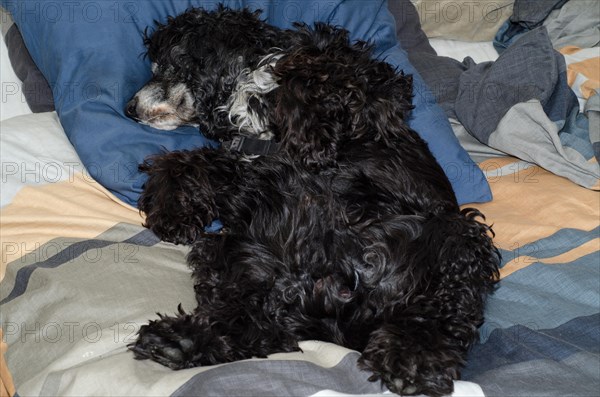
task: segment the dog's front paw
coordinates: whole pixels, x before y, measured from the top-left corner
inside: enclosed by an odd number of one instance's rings
[[[410,337],[400,338],[381,332],[373,337],[359,360],[360,367],[373,373],[369,380],[374,381],[381,380],[389,390],[400,395],[414,395],[423,394],[433,397],[449,395],[455,390],[453,381],[459,377],[459,369],[463,362],[460,353],[454,350],[436,349]]]
[[[214,192],[197,159],[188,152],[172,152],[148,159],[139,169],[149,175],[138,203],[139,209],[146,214],[145,226],[151,229],[161,240],[179,244],[187,244],[195,241],[203,233],[205,226],[209,225],[217,215],[217,211],[214,201]]]
[[[201,365],[199,358],[201,355],[197,350],[197,346],[194,340],[193,322],[191,320],[191,316],[185,315],[184,316],[172,317],[161,316],[160,320],[152,321],[148,324],[141,327],[139,332],[137,341],[129,345],[129,349],[133,352],[136,359],[150,359],[170,368],[175,370],[194,367]]]

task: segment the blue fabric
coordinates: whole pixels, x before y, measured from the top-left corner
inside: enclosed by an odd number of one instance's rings
[[[470,353],[467,366],[463,372],[464,378],[471,378],[477,374],[483,373],[504,365],[545,358],[550,358],[557,361],[564,360],[574,354],[584,351],[596,355],[600,353],[600,314],[594,314],[587,316],[577,317],[555,328],[545,329],[536,328],[536,324],[516,325],[507,328],[494,330],[485,343],[475,345]]]
[[[486,342],[474,346],[469,355],[466,366],[462,372],[462,379],[478,383],[486,395],[491,396],[517,395],[522,396],[596,396],[600,386],[598,367],[598,358],[600,342],[600,314],[593,315],[577,317],[555,328],[541,329],[534,324],[518,325],[495,330]]]
[[[524,267],[500,280],[500,287],[488,298],[485,315],[485,322],[481,328],[481,342],[485,343],[495,330],[508,328],[518,324],[537,329],[548,329],[557,327],[577,317],[589,316],[600,312],[598,285],[600,277],[600,250],[584,253],[580,256],[559,261],[554,259],[583,245],[598,238],[600,231],[600,227],[590,231],[569,229],[561,230],[553,235],[522,246],[517,245],[514,251],[501,250],[503,268],[508,262],[520,262]]]
[[[518,264],[519,270],[508,273],[500,282],[499,288],[488,298],[480,343],[473,346],[462,374],[462,379],[478,383],[487,396],[596,396],[600,386],[600,373],[598,369],[598,355],[600,351],[600,296],[598,285],[600,278],[600,252],[596,247],[590,252],[582,248],[600,237],[600,226],[590,230],[571,228],[559,229],[555,233],[524,244],[516,243],[508,250],[501,250],[503,266],[509,262],[513,265]]]
[[[524,34],[542,25],[544,21],[553,10],[561,8],[568,0],[547,0],[543,1],[535,0],[515,0],[513,7],[513,14],[499,29],[494,38],[493,44],[498,53],[500,54],[517,40]]]
[[[591,146],[591,138],[589,120],[584,113],[580,113],[578,108],[574,108],[564,121],[564,125],[559,124],[557,123],[560,129],[559,134],[561,144],[565,147],[572,148],[584,157],[588,161],[595,158],[597,162],[597,156],[595,156],[593,143]]]
[[[484,176],[455,138],[448,121],[419,75],[408,61],[406,54],[398,45],[395,32],[395,23],[385,0],[335,0],[330,1],[308,0],[225,0],[219,1],[197,0],[145,0],[114,2],[79,1],[75,2],[2,1],[2,5],[13,15],[34,60],[53,88],[56,109],[66,133],[92,176],[125,202],[135,206],[146,177],[137,171],[137,166],[149,155],[164,151],[187,149],[212,144],[194,128],[186,127],[169,132],[161,131],[137,124],[125,116],[123,110],[125,103],[150,77],[149,63],[143,56],[142,32],[155,20],[165,22],[167,16],[180,14],[192,6],[214,9],[219,2],[233,8],[262,8],[267,22],[286,28],[296,21],[306,22],[325,21],[343,26],[351,31],[353,38],[369,39],[375,43],[378,57],[414,76],[415,105],[410,124],[428,143],[433,153],[448,175],[460,203],[491,201],[491,192]]]
[[[463,64],[468,68],[460,75],[458,92],[454,107],[457,118],[469,132],[482,142],[489,144],[490,135],[496,131],[500,122],[509,110],[517,104],[533,99],[540,101],[547,116],[554,122],[564,121],[572,109],[579,107],[576,97],[568,85],[566,77],[566,64],[563,56],[554,50],[545,28],[541,27],[530,31],[522,36],[495,61],[476,64],[468,57]],[[496,148],[508,153],[505,148]]]

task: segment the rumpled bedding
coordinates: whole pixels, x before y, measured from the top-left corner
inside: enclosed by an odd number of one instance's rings
[[[162,242],[142,226],[143,218],[137,209],[124,203],[93,179],[66,138],[55,112],[18,117],[5,121],[0,139],[0,148],[7,175],[2,181],[3,200],[0,221],[2,252],[0,293],[2,340],[6,363],[0,362],[0,378],[7,392],[24,396],[134,396],[305,396],[380,395],[387,392],[379,384],[367,381],[370,374],[357,368],[358,353],[329,343],[306,341],[301,343],[302,353],[275,354],[266,359],[246,360],[229,364],[175,371],[151,361],[136,361],[125,345],[134,341],[140,326],[157,317],[155,312],[174,313],[179,303],[186,309],[193,309],[196,305],[190,271],[185,260],[188,248]],[[480,387],[473,383],[456,381],[456,396],[483,396]],[[32,149],[28,143],[35,141],[38,145]]]
[[[310,340],[301,344],[304,353],[276,354],[266,359],[249,360],[224,365],[173,371],[152,361],[136,361],[127,349],[139,327],[160,313],[173,313],[180,302],[186,310],[195,306],[190,272],[184,260],[188,248],[161,242],[142,225],[143,217],[90,177],[65,135],[55,113],[40,113],[4,121],[0,138],[0,148],[5,170],[2,181],[3,200],[0,219],[2,250],[0,296],[3,349],[7,347],[2,382],[20,395],[104,395],[293,396],[385,393],[378,383],[367,382],[369,374],[356,369],[357,352],[326,343]],[[536,166],[506,156],[485,161],[479,165],[490,183],[495,201],[477,205],[497,232],[495,241],[503,256],[500,287],[489,300],[481,341],[472,351],[461,381],[456,381],[456,396],[542,395],[559,397],[593,395],[600,385],[598,366],[600,354],[600,293],[598,289],[600,253],[600,195]]]
[[[597,0],[546,0],[542,1],[536,0],[516,0],[513,7],[513,12],[510,18],[500,27],[494,39],[494,45],[500,53],[522,35],[541,26],[545,27],[556,49],[568,46],[576,46],[582,48],[588,48],[597,47],[600,43],[599,8]]]
[[[408,50],[410,61],[423,77],[449,118],[480,142],[498,151],[538,165],[589,189],[600,190],[599,139],[597,130],[598,110],[597,92],[600,87],[600,54],[597,40],[598,26],[585,21],[600,20],[600,7],[592,7],[589,2],[570,1],[536,2],[517,0],[514,5],[515,14],[505,23],[496,36],[496,48],[502,50],[496,62],[475,63],[469,56],[462,62],[439,56],[428,46],[418,45]],[[587,10],[580,30],[564,28],[568,21],[577,18],[577,27],[581,18],[576,12]],[[562,22],[543,24],[548,15],[559,15]],[[555,47],[569,42],[571,36],[574,44],[557,51]],[[576,45],[592,45],[592,48],[581,48]],[[560,7],[569,7],[572,11],[563,11]],[[548,27],[552,28],[553,38],[548,33]],[[400,37],[402,45],[409,41]]]
[[[135,338],[135,332],[158,312],[172,314],[180,302],[186,310],[195,306],[190,272],[185,263],[186,248],[161,242],[141,225],[144,217],[93,179],[66,136],[55,113],[41,113],[3,120],[0,147],[2,162],[0,221],[0,320],[1,326],[0,395],[93,395],[304,396],[379,395],[387,393],[355,367],[358,353],[327,343],[308,341],[302,343],[303,353],[276,354],[272,357],[174,372],[151,361],[135,361],[125,346]],[[483,212],[496,233],[495,242],[503,255],[500,288],[489,299],[480,341],[472,350],[460,381],[455,382],[455,396],[597,396],[600,384],[600,194],[553,172],[551,163],[543,166],[531,163],[542,157],[555,156],[561,168],[575,170],[572,175],[585,181],[583,172],[568,162],[585,152],[590,164],[597,164],[600,118],[594,63],[599,53],[575,46],[559,49],[566,61],[566,82],[575,94],[588,122],[589,146],[579,128],[568,140],[550,109],[556,102],[574,106],[568,95],[546,94],[548,99],[530,98],[512,105],[503,116],[487,115],[498,124],[473,116],[463,124],[454,112],[462,75],[468,71],[486,71],[493,78],[492,65],[456,62],[427,51],[418,51],[426,41],[415,27],[410,57],[442,104],[462,142],[472,156],[481,158],[479,165],[493,192],[493,202],[473,205]],[[506,155],[504,150],[517,150],[516,146],[529,144],[527,134],[543,128],[554,149],[548,144],[532,158],[521,159]],[[479,142],[479,135],[496,143],[494,135],[520,131],[501,151]],[[560,74],[560,57],[551,51],[546,60]],[[544,39],[543,27],[529,37]],[[565,80],[545,78],[562,88]],[[572,115],[561,106],[558,115]],[[444,67],[435,74],[434,68],[442,62]],[[522,132],[515,127],[525,119]],[[597,153],[590,156],[590,145]]]

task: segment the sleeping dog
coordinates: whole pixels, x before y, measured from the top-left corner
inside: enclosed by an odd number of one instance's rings
[[[316,339],[332,342],[362,352],[357,365],[371,373],[370,380],[381,380],[392,392],[438,396],[451,393],[470,346],[477,340],[487,294],[491,293],[498,277],[499,254],[492,242],[492,232],[476,209],[460,209],[450,183],[423,140],[405,123],[412,106],[411,77],[396,72],[388,63],[373,59],[370,44],[350,41],[346,30],[320,23],[314,26],[298,25],[292,30],[281,30],[262,22],[259,12],[219,8],[215,11],[192,9],[157,26],[145,39],[154,77],[128,102],[126,114],[142,123],[166,130],[185,124],[198,125],[207,136],[223,143],[220,147],[153,155],[140,168],[149,175],[138,206],[146,215],[146,225],[165,241],[192,245],[188,260],[192,269],[198,306],[191,313],[180,310],[173,316],[163,315],[140,328],[138,340],[129,347],[138,359],[151,359],[176,370],[299,350],[298,341]],[[205,227],[218,217],[224,226],[219,232],[207,232]]]

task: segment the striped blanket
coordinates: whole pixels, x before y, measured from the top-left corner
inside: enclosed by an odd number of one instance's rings
[[[1,245],[2,251],[0,294],[3,360],[0,365],[3,395],[124,395],[330,396],[387,393],[379,384],[367,381],[369,374],[356,369],[357,352],[319,341],[302,342],[302,353],[275,354],[267,359],[248,360],[219,366],[173,371],[151,361],[135,361],[125,345],[133,341],[140,326],[156,316],[155,312],[172,313],[180,302],[186,310],[195,306],[190,272],[185,263],[186,247],[163,243],[141,225],[144,220],[136,209],[122,202],[92,179],[63,133],[55,113],[42,113],[13,118],[3,123],[1,137],[2,171]],[[477,206],[494,226],[497,244],[503,255],[501,287],[490,300],[480,343],[472,351],[461,381],[457,381],[455,395],[545,395],[549,396],[594,395],[600,387],[599,362],[600,347],[599,237],[600,195],[544,170],[505,156],[480,163],[494,193],[495,201]]]

